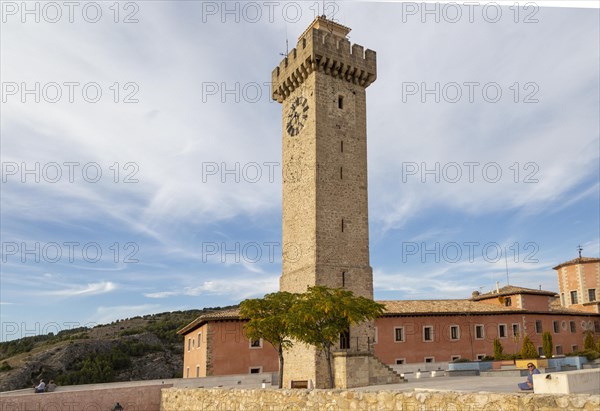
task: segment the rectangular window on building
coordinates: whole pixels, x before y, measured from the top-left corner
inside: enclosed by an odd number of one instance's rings
[[[197,338],[197,347],[200,348],[202,337],[202,333],[198,333]]]
[[[570,321],[570,329],[571,333],[576,333],[576,322],[574,321]]]
[[[476,359],[478,360],[476,361],[480,361],[483,360],[486,356],[486,354],[477,354]]]
[[[190,351],[191,349],[192,338],[188,338],[188,346],[187,350]]]
[[[250,341],[250,348],[262,348],[262,339],[255,339]]]
[[[196,368],[196,378],[199,378],[200,376],[200,366],[197,365]]]
[[[433,327],[431,326],[424,326],[423,329],[423,341],[433,341]]]
[[[262,367],[251,367],[249,371],[250,374],[260,374],[262,371]]]
[[[539,356],[543,356],[544,354],[543,347],[541,346],[539,346],[537,347],[538,353]]]
[[[565,306],[566,305],[564,293],[561,293],[560,297],[561,299],[561,305]]]
[[[475,338],[478,339],[483,339],[484,337],[484,326],[482,325],[475,325]]]
[[[433,363],[435,362],[435,358],[433,357],[425,357],[424,360],[425,363]]]
[[[572,352],[577,352],[578,350],[578,346],[576,345],[572,345],[571,348],[572,348]]]
[[[460,338],[460,329],[458,325],[454,325],[450,327],[450,336],[451,340],[459,340]]]
[[[589,302],[593,302],[596,301],[596,290],[594,289],[588,289],[588,296]]]
[[[536,320],[535,323],[535,329],[537,334],[541,334],[543,332],[542,321],[540,320]]]
[[[505,297],[504,301],[504,305],[508,307],[508,306],[512,306],[512,302],[511,297]]]
[[[553,321],[553,329],[554,333],[558,333],[560,332],[560,328],[559,321]]]
[[[513,337],[519,337],[519,331],[520,325],[517,323],[513,323],[512,326],[512,333]]]
[[[190,368],[188,367],[186,367],[186,378],[189,378],[190,370]]]
[[[498,327],[498,334],[499,338],[506,338],[507,336],[507,329],[506,324],[499,324]]]
[[[459,355],[452,355],[451,357],[451,361],[453,362],[460,359],[462,357]]]
[[[401,359],[396,359],[395,362],[396,365],[401,365],[405,364],[405,358],[399,358]]]
[[[561,345],[557,345],[555,348],[555,351],[557,355],[561,355],[563,354],[563,350]]]
[[[404,342],[404,327],[398,327],[394,328],[394,341],[397,342]]]
[[[572,291],[570,292],[571,304],[578,304],[578,300],[577,291]]]

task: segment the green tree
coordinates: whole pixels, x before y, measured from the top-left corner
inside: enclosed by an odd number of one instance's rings
[[[334,383],[332,365],[332,348],[339,339],[340,334],[349,330],[351,324],[359,323],[379,317],[384,312],[384,306],[364,297],[355,297],[351,291],[340,289],[333,289],[321,286],[309,287],[308,292],[300,295],[290,311],[290,330],[293,337],[298,340],[307,344],[315,346],[324,352],[327,362],[329,378],[329,387],[332,388]]]
[[[544,354],[547,359],[552,358],[553,346],[553,342],[551,332],[545,331],[542,336],[543,346],[543,350]]]
[[[530,339],[529,336],[526,335],[523,340],[523,342],[521,352],[521,358],[526,359],[539,358],[539,355],[534,345]]]
[[[499,360],[503,359],[504,355],[503,354],[503,347],[499,339],[495,338],[493,341],[494,358],[495,360]]]
[[[240,317],[250,319],[244,326],[246,335],[250,340],[262,339],[270,343],[278,353],[279,359],[279,388],[282,388],[283,384],[284,360],[283,351],[293,345],[290,336],[288,314],[297,297],[296,294],[285,292],[279,292],[266,295],[263,299],[248,299],[240,303]]]
[[[586,333],[584,341],[584,350],[595,350],[595,345],[593,335],[591,331],[589,329]]]

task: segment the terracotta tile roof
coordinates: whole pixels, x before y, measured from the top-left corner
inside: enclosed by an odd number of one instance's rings
[[[591,313],[588,311],[582,310],[575,308],[571,308],[563,307],[560,302],[560,299],[557,298],[550,302],[550,311],[552,312],[570,314],[576,314],[583,315],[587,314],[598,315],[595,313]]]
[[[407,300],[377,301],[385,306],[384,318],[403,315],[459,315],[467,313],[480,314],[528,313],[528,310],[488,303],[472,299],[449,299],[447,300]],[[177,332],[179,335],[184,335],[210,321],[240,320],[239,307],[235,307],[211,312],[200,316]],[[550,303],[550,312],[570,314],[591,314],[585,311],[562,307],[559,299],[555,298]],[[552,296],[557,294],[552,292],[512,286],[507,286],[513,295],[519,292]],[[487,293],[495,297],[503,294],[501,289],[501,294],[493,293]]]
[[[177,334],[184,335],[193,330],[201,326],[205,323],[212,320],[240,320],[239,311],[239,307],[234,307],[236,308],[231,308],[219,310],[203,314],[198,317],[193,321],[178,331],[177,330]]]
[[[500,296],[505,296],[519,294],[532,294],[539,295],[556,296],[557,294],[556,292],[526,288],[509,285],[500,288],[499,291],[494,291],[486,293],[473,296],[470,300],[474,301],[478,301],[492,298],[496,298]]]
[[[390,316],[412,314],[451,314],[474,313],[499,313],[520,312],[525,311],[514,307],[508,307],[480,302],[476,302],[466,299],[458,299],[454,300],[409,300],[387,301],[378,301],[386,306],[386,311],[384,316]]]
[[[585,263],[596,262],[600,262],[600,258],[586,257],[579,257],[577,258],[576,258],[560,264],[552,268],[555,270],[559,269],[565,266],[576,264]]]

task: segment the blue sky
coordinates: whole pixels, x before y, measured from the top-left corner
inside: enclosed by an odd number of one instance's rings
[[[230,3],[226,11],[221,2],[121,2],[117,11],[112,2],[80,3],[73,10],[44,7],[45,3],[30,2],[31,14],[23,13],[20,2],[3,2],[1,34],[2,113],[1,120],[2,177],[1,208],[2,259],[0,305],[3,340],[150,313],[226,305],[277,290],[281,266],[281,106],[269,100],[269,81],[289,37],[290,49],[321,7],[321,2]],[[547,1],[517,8],[486,6],[451,8],[439,2],[427,5],[440,15],[426,13],[423,3],[367,2],[326,2],[328,16],[352,28],[350,40],[378,52],[378,79],[367,91],[370,244],[376,299],[462,298],[506,283],[507,264],[511,285],[558,290],[553,266],[575,257],[580,243],[586,256],[599,257],[599,11],[595,2],[578,2],[579,8],[561,8]]]

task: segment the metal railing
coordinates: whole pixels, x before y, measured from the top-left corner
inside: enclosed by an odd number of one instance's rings
[[[340,340],[339,347],[336,347],[336,351],[355,352],[372,352],[374,340],[370,337],[350,337],[346,335],[341,335]]]

